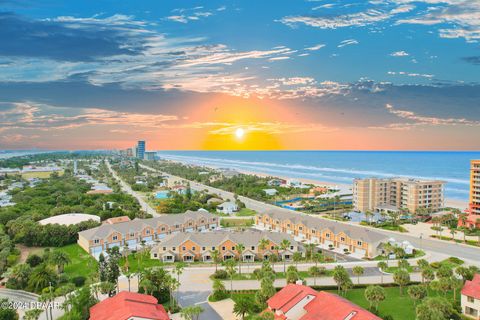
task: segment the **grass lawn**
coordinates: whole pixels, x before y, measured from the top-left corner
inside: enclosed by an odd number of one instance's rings
[[[256,215],[256,211],[255,211],[251,209],[246,208],[242,208],[239,212],[236,213],[236,216],[254,216]]]
[[[251,273],[244,273],[240,274],[236,273],[233,277],[233,280],[256,280],[255,274]],[[311,275],[308,271],[299,271],[298,273],[300,278],[313,278]],[[281,272],[276,272],[275,274],[275,278],[278,279],[285,279],[285,273]],[[333,270],[326,270],[326,272],[322,277],[326,277],[333,276]],[[225,279],[230,281],[230,278]],[[317,279],[320,279],[320,277],[317,277]]]
[[[395,320],[415,320],[415,305],[408,295],[405,287],[404,292],[401,296],[398,287],[385,287],[386,299],[379,304],[379,311],[382,316],[390,315]],[[364,288],[355,289],[349,290],[345,298],[362,307],[368,309],[369,305],[368,301],[364,298]],[[438,296],[436,292],[429,290],[429,296]],[[450,293],[446,296],[449,301],[453,300],[453,294]],[[335,289],[328,292],[337,293]],[[461,295],[457,294],[457,301]]]
[[[62,247],[52,250],[57,250],[65,252],[69,257],[72,262],[66,265],[64,271],[67,276],[71,279],[78,276],[82,276],[86,278],[96,270],[97,261],[86,252],[77,244],[73,244]]]
[[[461,243],[473,246],[480,246],[480,242],[479,241],[469,240],[467,240],[466,244],[463,240],[455,239],[456,244],[457,243]],[[453,241],[452,238],[453,237],[443,236],[431,235],[432,238],[435,238],[448,241]]]
[[[390,315],[395,320],[415,320],[415,305],[408,295],[406,287],[402,296],[398,287],[384,287],[386,295],[386,299],[379,304],[379,311],[382,316]],[[364,295],[365,288],[358,288],[349,290],[345,297],[345,298],[366,309],[369,309],[369,304]],[[232,300],[237,301],[243,297],[250,299],[255,303],[255,295],[253,291],[248,293],[235,293],[231,295]],[[453,293],[448,293],[447,298],[449,301],[453,300]],[[429,290],[429,296],[438,296],[436,292]],[[337,295],[337,290],[326,290]],[[457,293],[457,302],[460,302],[460,295]]]
[[[22,173],[22,178],[27,179],[34,178],[45,179],[50,177],[50,175],[54,172],[25,172],[27,173]],[[63,169],[62,171],[56,171],[59,175],[63,175],[64,173]]]
[[[378,228],[386,230],[394,231],[398,231],[403,233],[407,233],[408,231],[407,229],[401,226],[384,225],[379,227]]]
[[[141,260],[140,260],[136,254],[129,254],[128,257],[129,271],[135,273],[144,270],[145,268],[149,268],[159,266],[163,266],[164,264],[158,259],[152,259],[149,257],[144,256]],[[123,256],[120,260],[120,265],[122,269],[125,264],[125,259]]]
[[[252,226],[254,222],[253,218],[238,219],[234,219],[222,218],[220,221],[220,223],[222,227],[250,227]]]

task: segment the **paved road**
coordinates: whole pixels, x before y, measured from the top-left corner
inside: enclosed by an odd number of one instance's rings
[[[0,288],[0,298],[7,298],[11,302],[16,303],[16,309],[21,319],[24,316],[25,312],[31,309],[40,308],[38,309],[43,309],[42,305],[38,303],[38,295],[28,292],[21,290],[15,290],[4,288]],[[56,319],[63,315],[64,311],[60,307],[63,302],[63,297],[59,297],[55,299],[55,303],[53,305],[52,314],[55,320]],[[47,320],[47,316],[44,310],[40,316],[38,320]]]
[[[421,239],[411,235],[397,232],[371,228],[376,231],[390,237],[394,237],[398,242],[398,240],[402,241],[406,240],[410,242],[415,246],[423,250],[427,250],[435,253],[439,256],[441,255],[445,257],[451,256],[455,256],[465,260],[472,264],[480,265],[480,248],[460,244],[436,239],[426,238]],[[273,209],[278,210],[282,210],[293,215],[303,214],[299,212],[293,212],[290,210],[241,196],[238,196],[240,200],[245,203],[246,207],[254,210],[260,212]],[[189,181],[191,188],[198,191],[203,190],[208,190],[209,193],[215,193],[225,199],[233,199],[233,193],[201,184],[193,181]],[[141,164],[142,167],[148,170],[159,172],[159,170]],[[167,173],[164,173],[177,179],[186,181],[188,180],[182,178],[173,176]],[[338,221],[338,223],[350,224],[352,223]],[[311,215],[320,219],[325,219],[319,216]],[[357,225],[359,227],[369,228],[369,227]]]
[[[104,161],[106,162],[107,167],[112,175],[117,181],[120,185],[122,189],[124,192],[129,194],[136,198],[139,203],[141,207],[146,213],[150,214],[154,217],[157,217],[162,215],[158,213],[157,213],[155,209],[150,206],[146,201],[125,182],[121,179],[113,169],[110,164],[108,160]]]

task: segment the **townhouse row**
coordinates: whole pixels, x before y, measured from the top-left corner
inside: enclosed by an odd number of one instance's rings
[[[173,234],[162,240],[162,242],[153,246],[150,252],[152,259],[158,259],[164,262],[173,262],[177,261],[190,262],[196,261],[211,262],[214,260],[214,255],[217,254],[219,259],[223,261],[230,259],[234,259],[249,262],[268,259],[272,255],[276,255],[279,259],[288,261],[292,259],[295,252],[303,251],[301,244],[293,239],[293,237],[287,234],[269,232],[250,229],[245,231],[235,231],[219,230],[206,233],[198,232]]]
[[[334,250],[336,249],[342,252],[354,253],[357,256],[372,258],[383,253],[383,243],[388,242],[388,237],[382,234],[366,228],[351,225],[332,220],[322,219],[296,212],[289,212],[282,210],[273,210],[258,214],[255,218],[255,227],[262,230],[276,231],[294,236],[297,241],[308,242],[316,244],[324,249]]]
[[[170,214],[148,219],[138,219],[110,224],[103,224],[98,227],[79,232],[79,237],[77,242],[82,248],[93,256],[97,258],[101,253],[105,253],[108,248],[117,247],[123,248],[127,247],[133,251],[144,245],[152,245],[171,234],[182,232],[202,232],[220,229],[219,219],[218,217],[206,211],[200,210],[198,211],[188,211],[182,214]]]

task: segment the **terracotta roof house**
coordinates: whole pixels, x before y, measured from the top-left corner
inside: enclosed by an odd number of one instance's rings
[[[90,308],[90,320],[128,320],[132,319],[153,320],[170,320],[169,316],[162,305],[158,303],[157,299],[153,296],[131,292],[123,291],[113,297],[108,298]]]
[[[466,281],[464,286],[461,291],[461,303],[462,313],[466,316],[475,319],[480,319],[480,274],[475,274],[474,278],[470,281]]]
[[[366,310],[335,294],[322,291],[318,292],[307,286],[296,284],[289,284],[278,292],[267,301],[268,310],[274,313],[275,319],[290,320],[380,320],[380,318]]]

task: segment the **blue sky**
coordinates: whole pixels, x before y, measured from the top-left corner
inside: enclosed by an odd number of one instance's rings
[[[0,0],[0,131],[3,135],[0,147],[66,147],[61,137],[69,137],[74,147],[99,147],[107,142],[121,148],[132,133],[154,139],[158,136],[176,136],[176,130],[188,129],[193,138],[196,129],[214,134],[232,131],[242,125],[248,130],[272,135],[284,133],[305,134],[329,135],[330,140],[341,141],[339,148],[370,148],[368,144],[346,143],[343,137],[361,131],[364,139],[373,139],[380,132],[387,137],[381,144],[371,143],[371,148],[430,149],[478,149],[480,143],[471,137],[479,133],[480,113],[480,2],[471,0],[273,1],[28,1]],[[259,119],[252,117],[240,124],[235,121],[242,102],[281,106],[288,110]],[[229,100],[230,120],[203,117],[193,110],[213,99]],[[89,145],[80,140],[87,131],[106,138]],[[176,148],[159,138],[158,148]],[[309,114],[300,119],[288,119],[287,114]],[[199,148],[199,144],[184,143],[177,148]],[[423,138],[408,144],[398,139]],[[304,148],[323,148],[320,144],[308,145]],[[442,142],[442,135],[451,139]],[[332,130],[340,133],[333,137]]]

